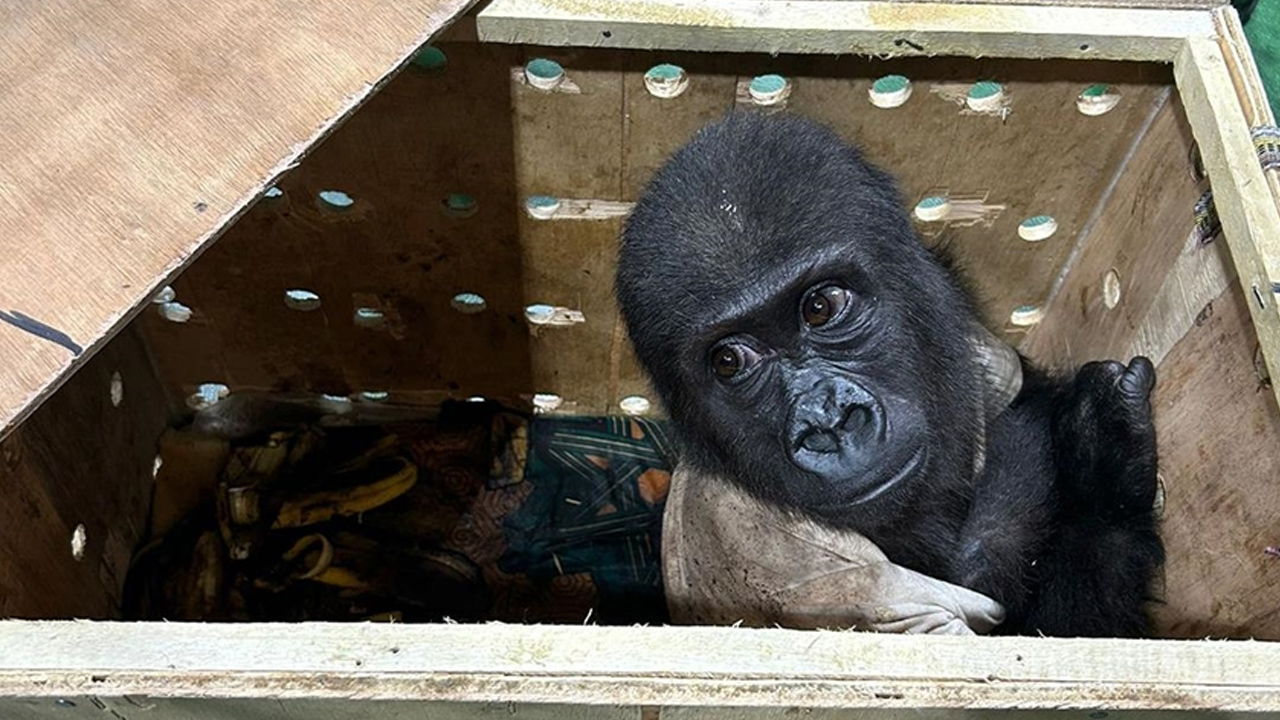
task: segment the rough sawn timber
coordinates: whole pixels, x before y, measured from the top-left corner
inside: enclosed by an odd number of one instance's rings
[[[230,1],[198,5],[177,0],[131,0],[88,4],[66,0],[0,5],[0,207],[0,313],[0,382],[0,438],[6,435],[242,213],[267,186],[352,111],[432,35],[469,7],[473,0],[355,0],[339,3]],[[71,339],[64,345],[40,337],[50,328]]]

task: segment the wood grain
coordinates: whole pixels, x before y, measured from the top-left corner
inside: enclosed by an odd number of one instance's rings
[[[1271,670],[1280,659],[1280,644],[1243,642],[1061,640],[1041,638],[974,638],[697,627],[583,627],[579,626],[339,624],[35,623],[0,623],[0,698],[102,697],[240,699],[393,700],[772,708],[997,709],[1218,710],[1280,711],[1280,688]]]
[[[0,9],[0,157],[0,252],[0,311],[19,312],[65,334],[85,350],[81,355],[8,324],[0,324],[0,434],[9,432],[134,315],[139,307],[204,248],[259,195],[266,184],[363,101],[418,46],[470,4],[467,0],[361,1],[322,6],[295,0],[267,5],[241,0],[203,7],[172,0],[138,0],[89,6],[68,0],[9,4]]]
[[[129,562],[146,530],[158,436],[167,421],[168,404],[137,331],[131,328],[122,333],[16,431],[0,443],[0,487],[5,492],[0,507],[0,617],[45,618],[81,617],[107,619],[115,617]],[[79,524],[84,524],[86,543],[82,560],[72,558],[72,536]],[[112,404],[112,382],[117,372],[120,378],[121,404]]]
[[[754,2],[750,0],[722,0],[692,4],[676,1],[585,3],[572,0],[493,0],[477,16],[477,32],[481,41],[541,45],[730,52],[849,54],[884,57],[949,55],[971,57],[1078,58],[1171,61],[1187,37],[1211,38],[1216,33],[1211,13],[1205,8],[1147,7],[1080,7],[1074,3],[1032,4],[927,2],[866,2],[858,0],[807,0],[803,2]]]

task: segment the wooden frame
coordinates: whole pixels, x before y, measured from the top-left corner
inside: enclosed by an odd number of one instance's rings
[[[307,703],[324,701],[324,718],[365,716],[364,701],[382,701],[380,716],[422,713],[407,700],[445,702],[444,716],[469,717],[492,711],[486,703],[535,703],[534,714],[655,718],[660,713],[745,717],[770,716],[790,709],[861,708],[885,713],[922,708],[1048,710],[1088,709],[1256,711],[1280,712],[1279,644],[913,637],[722,628],[598,628],[485,625],[404,626],[311,624],[299,626],[38,622],[0,622],[0,706],[18,718],[111,712],[120,718],[162,707],[166,717],[255,717],[277,712],[315,712]],[[1216,193],[1217,210],[1273,377],[1280,376],[1280,305],[1272,289],[1280,286],[1280,180],[1257,164],[1249,129],[1273,123],[1232,9],[1183,6],[1177,9],[889,2],[654,2],[569,4],[548,0],[496,0],[476,17],[481,41],[568,45],[822,53],[959,54],[1018,57],[1103,57],[1171,62]],[[169,234],[122,260],[118,270],[141,284],[101,300],[80,320],[85,348],[97,348],[166,281],[194,258],[283,169],[405,61],[411,51],[468,3],[420,1],[412,13],[391,18],[351,3],[349,12],[395,36],[362,66],[366,85],[324,87],[332,102],[303,119],[317,122],[310,134],[280,134],[275,150],[246,163],[205,220],[163,226]],[[0,408],[0,432],[10,427],[73,371],[79,361],[51,361],[41,346],[25,357],[28,338],[0,328],[0,364],[9,380]],[[209,169],[223,160],[209,147]],[[224,150],[232,151],[237,137],[227,135]],[[177,212],[158,204],[151,213]]]

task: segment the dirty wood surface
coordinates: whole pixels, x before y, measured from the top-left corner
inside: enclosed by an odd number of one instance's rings
[[[755,2],[751,0],[724,0],[692,4],[674,0],[658,0],[642,3],[574,3],[557,0],[492,0],[477,16],[477,34],[482,41],[540,45],[737,52],[856,54],[887,57],[951,55],[973,57],[1076,58],[1172,61],[1187,37],[1209,38],[1215,35],[1214,19],[1206,6],[1142,0],[1096,1],[1086,7],[1079,3],[1045,2],[1041,4],[810,0],[803,2]]]
[[[116,616],[129,563],[146,527],[158,438],[167,420],[168,403],[135,327],[124,331],[70,380],[64,389],[32,415],[30,419],[0,443],[0,486],[5,494],[0,505],[0,618],[80,617],[106,619]],[[83,554],[78,560],[73,553],[73,536],[83,523]]]
[[[469,6],[469,0],[411,0],[399,4],[369,0],[321,5],[294,0],[266,5],[244,0],[197,6],[175,0],[137,0],[88,6],[68,0],[8,4],[0,10],[0,222],[0,380],[0,436],[22,420],[257,197],[269,181],[326,134],[435,31]]]
[[[1018,709],[1280,710],[1280,688],[1271,669],[1280,661],[1280,644],[1252,642],[1062,640],[1041,638],[974,638],[697,627],[586,627],[580,626],[339,624],[0,623],[0,698],[131,697],[265,698],[286,703],[297,699],[388,700],[779,708]]]

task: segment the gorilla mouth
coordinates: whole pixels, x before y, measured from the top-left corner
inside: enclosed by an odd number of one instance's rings
[[[849,507],[870,502],[884,494],[906,479],[912,476],[923,467],[927,457],[927,447],[921,447],[892,475],[885,480],[877,484],[869,490],[845,503],[843,507]]]

